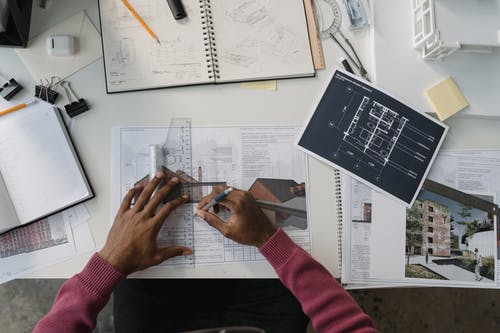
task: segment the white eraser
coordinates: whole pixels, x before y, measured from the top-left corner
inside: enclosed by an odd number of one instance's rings
[[[47,38],[47,46],[48,54],[52,56],[56,56],[60,57],[73,55],[75,52],[75,37],[68,35],[52,35]]]

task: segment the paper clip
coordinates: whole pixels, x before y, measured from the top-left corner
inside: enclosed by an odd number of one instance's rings
[[[68,100],[68,104],[64,106],[66,112],[71,119],[76,116],[89,110],[90,109],[86,101],[82,98],[79,99],[71,88],[70,86],[70,82],[66,81],[62,81],[60,84],[63,89],[64,89],[66,96]]]
[[[1,78],[3,82],[4,81],[0,86],[0,96],[2,96],[7,101],[14,97],[16,94],[20,92],[23,88],[14,78],[8,79],[0,74],[0,80]]]
[[[48,83],[44,84],[42,80],[40,80],[40,85],[36,85],[35,88],[35,97],[45,101],[51,104],[54,104],[59,94],[58,92],[54,90],[62,81],[60,78],[59,81],[55,82],[54,81],[58,77],[52,77],[50,83],[48,80],[44,80]]]

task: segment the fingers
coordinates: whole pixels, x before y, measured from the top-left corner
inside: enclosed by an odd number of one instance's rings
[[[160,227],[168,216],[172,213],[171,212],[181,205],[186,202],[189,198],[187,195],[185,195],[170,201],[161,207],[161,208],[157,213],[154,218],[155,224],[156,224]]]
[[[218,185],[212,187],[212,192],[208,195],[202,198],[198,204],[197,209],[201,209],[205,206],[219,193],[225,190],[227,187]]]
[[[221,219],[216,215],[202,210],[198,210],[196,213],[199,217],[203,219],[210,225],[226,236],[229,232],[229,228],[228,224]]]
[[[186,247],[178,246],[172,246],[164,248],[158,250],[157,264],[158,263],[160,263],[170,258],[183,255],[185,256],[190,255],[193,253],[192,249]]]
[[[197,209],[201,209],[207,204],[215,197],[216,193],[212,192],[212,193],[206,196],[201,199],[197,206]]]
[[[118,214],[122,214],[130,208],[133,200],[136,195],[142,191],[142,187],[140,186],[136,186],[132,188],[131,188],[124,198],[119,209]]]
[[[220,202],[219,201],[219,205],[224,207],[230,211],[231,212],[235,212],[235,211],[237,207],[237,203],[233,202],[234,201],[226,200],[226,199]]]
[[[212,192],[208,195],[202,198],[197,207],[197,209],[203,209],[203,207],[207,204],[218,194],[230,187],[223,185],[217,185],[212,187]],[[231,201],[232,197],[234,197],[234,194],[239,193],[243,193],[245,192],[241,190],[233,187],[233,192],[228,195],[222,202],[226,201]],[[214,211],[216,211],[216,209],[214,206]]]
[[[173,177],[162,187],[156,193],[152,198],[146,205],[144,209],[144,213],[149,214],[151,217],[155,212],[157,208],[170,193],[173,189],[179,183],[179,179],[177,177]]]
[[[163,172],[158,172],[155,176],[148,184],[143,191],[139,197],[135,205],[134,204],[134,209],[141,211],[149,201],[152,194],[164,176]]]

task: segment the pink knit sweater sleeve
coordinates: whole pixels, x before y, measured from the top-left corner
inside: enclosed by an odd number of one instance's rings
[[[64,283],[61,287],[57,295],[53,305],[48,314],[43,317],[34,328],[33,332],[37,333],[44,332],[64,333],[69,332],[75,333],[86,332],[92,332],[96,326],[96,319],[98,314],[108,302],[111,294],[118,283],[125,279],[124,275],[116,270],[109,264],[101,258],[95,253],[82,271]]]
[[[310,318],[316,331],[320,333],[347,332],[353,333],[370,332],[377,332],[374,328],[370,317],[364,313],[354,300],[342,287],[326,269],[290,239],[283,230],[279,229],[268,242],[261,247],[260,251],[274,268],[283,284],[292,292],[302,305],[303,310]]]

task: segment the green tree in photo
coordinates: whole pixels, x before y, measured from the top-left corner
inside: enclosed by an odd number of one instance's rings
[[[466,205],[462,205],[461,210],[458,214],[461,218],[457,223],[466,227],[465,236],[470,237],[480,231],[489,230],[493,230],[493,224],[491,219],[486,218],[480,223],[478,219],[468,220],[472,215],[471,211],[472,209],[471,207]]]
[[[414,251],[415,247],[422,243],[422,228],[424,224],[422,217],[423,211],[421,207],[421,202],[417,200],[411,208],[407,209],[406,216],[406,234],[407,256],[407,264],[409,265],[410,256]]]

